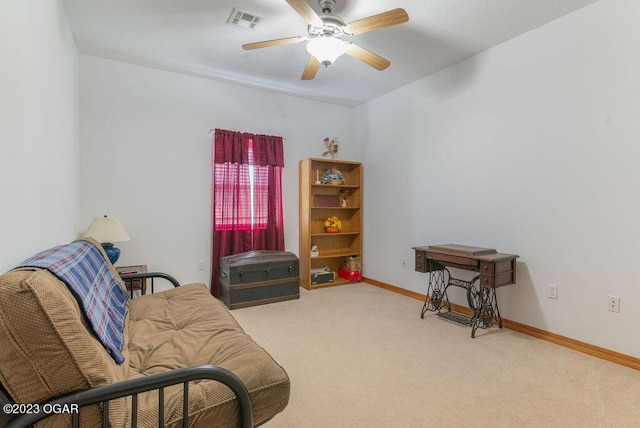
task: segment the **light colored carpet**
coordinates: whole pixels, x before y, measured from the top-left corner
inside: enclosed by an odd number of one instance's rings
[[[301,299],[231,311],[243,328],[283,366],[291,378],[292,392],[288,407],[264,426],[268,428],[361,427],[417,427],[440,426],[479,427],[640,427],[640,372],[506,329],[479,330],[475,339],[470,339],[470,329],[443,320],[430,313],[420,320],[422,302],[362,283],[309,291],[301,289]]]

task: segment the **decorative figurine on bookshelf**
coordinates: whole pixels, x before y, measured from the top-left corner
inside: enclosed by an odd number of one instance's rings
[[[329,233],[337,233],[341,231],[342,229],[342,223],[340,219],[336,216],[330,216],[325,220],[323,224],[326,232]]]
[[[311,245],[310,257],[319,257],[319,250],[318,245],[314,244]]]
[[[333,166],[331,169],[327,170],[322,179],[322,184],[342,185],[346,184],[343,176],[336,166]]]
[[[322,155],[323,157],[330,156],[332,160],[336,157],[339,148],[338,141],[337,137],[333,137],[331,138],[324,138],[323,142],[325,146],[326,150]]]
[[[348,207],[349,191],[345,189],[344,189],[340,191],[338,195],[340,200],[340,206],[344,208]]]

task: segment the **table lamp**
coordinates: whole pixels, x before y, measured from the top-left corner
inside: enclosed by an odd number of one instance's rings
[[[118,248],[114,247],[113,241],[114,242],[130,241],[130,237],[129,236],[117,218],[105,216],[103,217],[94,218],[89,227],[82,237],[90,237],[101,243],[111,263],[115,264],[119,257],[121,252]]]

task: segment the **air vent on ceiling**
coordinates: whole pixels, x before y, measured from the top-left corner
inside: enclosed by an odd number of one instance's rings
[[[255,29],[260,22],[263,18],[257,15],[234,8],[229,17],[226,23],[228,23],[251,29]]]

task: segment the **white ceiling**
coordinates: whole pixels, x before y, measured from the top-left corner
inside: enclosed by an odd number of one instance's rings
[[[62,0],[78,50],[82,53],[155,68],[262,88],[348,106],[361,104],[542,25],[596,1],[590,0],[338,0],[334,12],[347,23],[399,7],[405,8],[410,18],[407,23],[354,36],[349,39],[391,61],[391,67],[378,71],[345,54],[327,68],[321,67],[314,80],[302,81],[300,77],[308,58],[304,43],[246,51],[241,48],[243,44],[266,40],[307,35],[307,24],[285,0]],[[234,7],[263,17],[262,22],[253,30],[225,23]],[[320,14],[316,0],[307,1]]]

